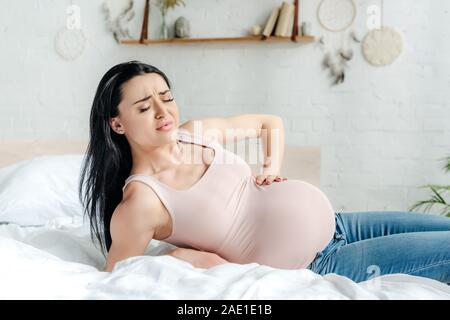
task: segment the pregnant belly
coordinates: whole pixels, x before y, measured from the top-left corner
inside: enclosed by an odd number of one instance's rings
[[[269,265],[274,267],[292,269],[306,267],[314,258],[317,252],[323,250],[332,238],[335,228],[335,214],[331,204],[327,197],[319,188],[305,181],[292,179],[281,182],[274,182],[270,185],[259,186],[253,183],[250,189],[250,195],[253,214],[258,225],[257,240],[257,248],[252,258],[260,263]]]

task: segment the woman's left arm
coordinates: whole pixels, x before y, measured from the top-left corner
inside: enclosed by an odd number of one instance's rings
[[[225,143],[231,133],[233,141],[237,141],[248,138],[261,138],[264,158],[263,169],[262,175],[258,176],[257,182],[264,176],[271,182],[276,180],[281,170],[284,154],[285,134],[283,119],[279,116],[271,114],[244,114],[225,118],[207,118],[190,120],[179,127],[192,132],[197,128],[202,131],[202,135],[211,135],[221,143]]]

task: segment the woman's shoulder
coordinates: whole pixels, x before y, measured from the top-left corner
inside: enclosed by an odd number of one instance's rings
[[[123,192],[123,198],[117,207],[119,212],[124,212],[131,220],[145,221],[149,221],[154,224],[154,227],[158,227],[162,221],[162,217],[164,216],[164,206],[154,190],[142,183],[131,181],[126,187]]]

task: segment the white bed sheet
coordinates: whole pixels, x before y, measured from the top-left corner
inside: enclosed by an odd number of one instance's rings
[[[295,270],[276,269],[255,263],[245,265],[229,263],[206,269],[194,268],[188,263],[163,254],[173,247],[170,243],[152,240],[144,256],[130,258],[116,264],[114,271],[110,273],[100,271],[104,263],[104,258],[90,241],[88,225],[78,221],[56,220],[41,226],[21,226],[14,224],[0,224],[0,255],[2,259],[0,266],[0,299],[254,299],[450,299],[450,287],[437,281],[425,278],[400,274],[383,276],[358,284],[347,278],[333,274],[321,276],[307,269]]]

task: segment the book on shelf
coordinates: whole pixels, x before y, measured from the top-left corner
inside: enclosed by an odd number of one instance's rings
[[[294,22],[294,20],[295,6],[292,6],[289,15],[287,27],[283,35],[286,36],[291,36],[293,32]]]
[[[271,14],[269,18],[266,23],[264,30],[262,34],[267,37],[271,36],[273,34],[278,18],[280,11],[280,7],[278,7],[273,9]]]
[[[295,5],[284,1],[281,7],[278,20],[275,31],[275,36],[288,36],[292,34],[292,31],[294,20]]]

